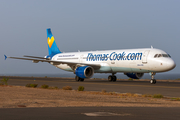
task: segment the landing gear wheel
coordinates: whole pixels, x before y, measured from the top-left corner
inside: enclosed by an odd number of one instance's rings
[[[112,81],[113,77],[114,76],[109,75],[108,77],[108,81]]]
[[[77,76],[75,78],[76,81],[84,81],[84,79]]]
[[[116,76],[112,76],[113,78],[112,82],[113,81],[114,83],[117,79],[117,77]]]
[[[81,80],[80,79],[80,77],[76,76],[75,79],[77,81]]]
[[[117,77],[115,76],[110,76],[112,75],[108,76],[108,81],[113,81],[114,83],[117,79]]]
[[[79,80],[83,82],[85,80],[83,78],[79,78],[81,79]]]
[[[156,84],[156,80],[155,79],[151,79],[150,82],[152,84]]]
[[[156,80],[154,78],[154,84],[156,84]]]
[[[151,74],[151,78],[150,83],[152,84],[156,84],[156,79],[154,77],[156,73],[152,72],[149,74]]]

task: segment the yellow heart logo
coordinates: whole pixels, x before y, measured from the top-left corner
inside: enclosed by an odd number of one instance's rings
[[[51,48],[52,45],[54,41],[54,37],[52,35],[51,39],[48,37],[47,41],[50,48]]]

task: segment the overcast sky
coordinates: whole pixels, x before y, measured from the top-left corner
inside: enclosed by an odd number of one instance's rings
[[[4,53],[8,56],[16,56],[21,57],[25,55],[44,56],[48,54],[46,29],[51,28],[57,44],[62,52],[97,50],[135,48],[150,48],[151,44],[154,48],[158,48],[163,50],[170,54],[176,63],[176,68],[168,73],[180,73],[180,52],[180,0],[1,0],[0,5],[0,35],[1,39],[0,50],[0,74],[18,74],[35,73],[39,74],[46,73],[67,73],[47,63],[33,63],[30,61],[16,60],[10,59],[4,60]]]

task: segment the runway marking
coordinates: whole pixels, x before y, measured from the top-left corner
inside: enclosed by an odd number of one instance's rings
[[[94,112],[90,113],[82,113],[85,114],[87,116],[93,117],[104,116],[130,116],[131,114],[124,113],[122,114],[115,113],[105,112]]]
[[[135,85],[121,84],[116,84],[102,83],[94,83],[80,82],[68,82],[54,81],[46,81],[40,80],[36,80],[35,81],[42,82],[56,82],[65,83],[69,83],[82,84],[80,83],[85,84],[94,84],[105,85],[109,85],[122,86],[128,86],[141,87],[150,87],[155,88],[153,87],[158,88],[176,88],[180,89],[180,87],[175,87],[161,86],[155,86],[151,85],[153,86],[145,85]],[[17,80],[18,81],[33,81],[35,80]]]

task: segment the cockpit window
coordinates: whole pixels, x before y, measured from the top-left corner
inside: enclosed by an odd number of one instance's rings
[[[168,54],[162,54],[164,58],[165,57],[169,57]]]
[[[170,58],[172,57],[168,54],[168,55]]]
[[[158,55],[159,54],[155,54],[154,58],[156,58]]]
[[[170,58],[172,57],[168,54],[156,54],[155,53],[154,58],[158,58],[157,57],[159,58],[160,57],[170,57]]]
[[[159,54],[158,57],[162,57],[162,54]]]

